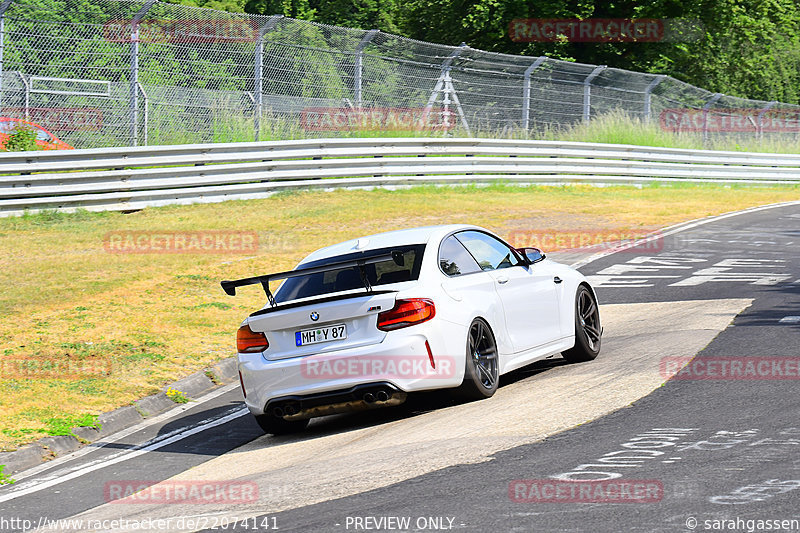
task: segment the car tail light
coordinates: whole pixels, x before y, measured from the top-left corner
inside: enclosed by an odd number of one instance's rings
[[[390,310],[378,314],[377,325],[378,329],[388,331],[402,328],[421,323],[431,319],[435,316],[435,307],[433,301],[429,299],[404,299],[396,301],[394,307]]]
[[[267,349],[270,346],[267,339],[263,332],[253,332],[248,325],[246,324],[241,326],[237,332],[237,349],[239,353],[250,353],[261,352]]]

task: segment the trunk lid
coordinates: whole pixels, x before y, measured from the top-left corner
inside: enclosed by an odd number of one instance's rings
[[[253,314],[247,320],[252,331],[264,332],[270,345],[264,354],[267,359],[274,360],[335,351],[380,343],[387,333],[377,329],[377,314],[389,310],[394,306],[397,291],[377,291],[369,293],[362,291],[323,298],[313,298],[306,301],[296,301],[273,308],[269,308]],[[341,325],[345,328],[346,338],[341,337]],[[317,341],[308,345],[308,341]],[[298,347],[298,341],[304,344]]]

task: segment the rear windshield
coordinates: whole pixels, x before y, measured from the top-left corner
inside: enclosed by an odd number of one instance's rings
[[[400,266],[391,260],[366,265],[365,269],[370,286],[377,286],[407,281],[414,281],[418,280],[425,244],[392,247],[340,255],[303,264],[300,268],[309,268],[339,262],[372,257],[389,253],[396,250],[403,253],[404,265]],[[277,303],[360,288],[364,288],[358,269],[351,267],[287,279],[274,294]]]

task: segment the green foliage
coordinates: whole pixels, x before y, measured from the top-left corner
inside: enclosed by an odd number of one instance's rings
[[[13,479],[8,475],[4,473],[4,470],[6,465],[0,465],[0,485],[8,484],[12,484],[16,481]]]
[[[35,151],[43,149],[36,143],[37,132],[33,128],[21,126],[18,126],[14,133],[10,134],[5,146],[6,151],[14,152],[15,151]]]
[[[245,1],[243,0],[162,0],[169,3],[185,5],[195,7],[200,7],[224,11],[235,12],[243,12]]]
[[[400,26],[409,37],[455,45],[465,42],[474,47],[499,52],[537,56],[543,55],[586,63],[669,75],[709,90],[737,96],[794,103],[800,102],[800,40],[797,29],[800,24],[800,4],[792,0],[657,0],[650,2],[624,0],[619,2],[548,0],[533,2],[518,0],[503,2],[496,0],[410,0],[404,4]],[[687,19],[699,21],[703,29],[696,37],[676,42],[582,43],[513,43],[508,34],[508,23],[515,18],[623,18]]]
[[[249,0],[244,7],[246,12],[272,15],[277,14],[323,23],[370,29],[375,28],[420,40],[453,45],[464,42],[475,48],[496,52],[536,56],[545,55],[559,59],[669,75],[715,92],[758,99],[800,103],[800,4],[793,0],[657,0],[647,2],[628,0],[606,2],[598,0],[541,0],[534,2],[522,0],[310,0]],[[511,20],[526,18],[560,19],[621,18],[686,19],[700,22],[701,31],[690,38],[668,42],[586,43],[518,43],[510,40],[508,29]]]
[[[354,28],[371,29],[378,29],[391,33],[401,33],[402,29],[398,25],[400,18],[400,0],[248,0],[243,8],[247,12],[268,15],[281,14],[289,17]]]
[[[383,31],[430,42],[457,45],[464,42],[475,48],[501,53],[547,56],[572,61],[668,75],[709,90],[735,96],[800,104],[800,4],[795,0],[623,0],[612,2],[591,0],[271,0],[166,0],[166,3],[266,15],[279,14],[320,23]],[[25,3],[24,18],[96,24],[80,31],[85,40],[75,40],[75,28],[67,24],[47,25],[47,46],[41,46],[42,36],[27,30],[22,18],[8,17],[6,30],[14,34],[3,51],[6,70],[24,70],[27,74],[50,76],[56,68],[60,77],[84,78],[88,69],[94,79],[128,82],[128,68],[120,68],[118,58],[128,58],[130,42],[105,38],[108,20],[124,21],[134,15],[137,4],[110,4],[88,0],[18,0],[15,5]],[[353,56],[324,50],[355,50],[361,34],[305,25],[280,24],[266,35],[263,76],[265,93],[342,101],[353,96]],[[195,47],[143,41],[139,80],[144,85],[239,91],[253,91],[253,42],[226,41]],[[698,21],[701,30],[690,39],[654,42],[596,43],[522,43],[510,41],[509,22],[518,18],[569,19],[602,18],[645,18]],[[224,139],[246,141],[254,139],[252,120],[230,120],[230,109],[241,109],[241,103],[234,97],[212,109],[190,105],[151,105],[149,144],[212,142]],[[418,94],[408,88],[409,69],[398,62],[380,59],[383,52],[367,49],[370,59],[365,63],[364,94],[377,105],[411,106],[425,98],[426,87]],[[298,138],[297,126],[270,129],[263,120],[260,135],[261,140]],[[411,46],[382,35],[380,44],[403,59],[418,59]],[[175,7],[161,2],[146,15],[150,21],[175,17]],[[36,149],[28,133],[18,133],[9,142],[9,149]],[[70,45],[69,55],[54,57],[51,50]],[[281,111],[271,109],[266,101],[265,114]],[[188,103],[195,93],[188,91],[185,98]],[[430,61],[437,61],[436,52],[430,52]],[[211,123],[214,135],[196,133],[207,132]]]

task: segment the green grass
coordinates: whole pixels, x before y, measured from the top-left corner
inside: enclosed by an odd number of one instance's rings
[[[587,123],[580,122],[570,127],[545,132],[542,137],[553,140],[664,147],[673,148],[700,149],[755,152],[800,154],[800,136],[769,136],[759,139],[754,135],[727,136],[710,134],[708,140],[704,141],[702,134],[695,132],[683,132],[679,133],[663,130],[657,122],[648,122],[619,111],[613,111],[595,118]]]
[[[22,412],[23,415],[39,419],[45,427],[41,428],[6,428],[2,429],[2,433],[8,437],[17,438],[23,438],[27,436],[41,433],[51,436],[59,436],[74,435],[73,428],[80,427],[92,427],[96,429],[100,429],[101,425],[98,421],[98,415],[88,414],[88,413],[72,415],[58,415],[59,411],[52,408],[30,408]]]
[[[0,485],[11,484],[15,483],[15,480],[6,474],[4,473],[5,465],[0,464]]]

